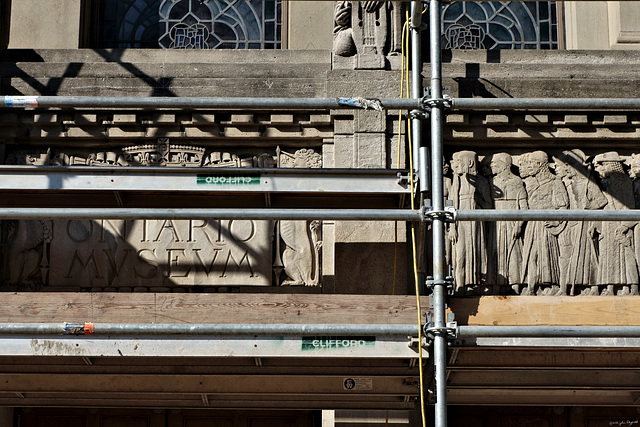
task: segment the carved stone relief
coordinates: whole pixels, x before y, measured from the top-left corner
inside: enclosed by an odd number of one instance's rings
[[[487,256],[484,224],[481,222],[471,221],[456,223],[452,231],[453,251],[452,261],[455,261],[454,268],[455,273],[454,277],[456,290],[460,290],[465,284],[474,284],[487,283]],[[488,183],[484,177],[478,174],[477,167],[477,156],[475,152],[469,151],[461,151],[454,154],[451,161],[451,166],[454,174],[451,189],[451,195],[453,199],[453,204],[456,209],[467,209],[486,208],[490,207],[490,192]]]
[[[358,69],[384,69],[386,64],[386,55],[397,56],[401,50],[402,15],[400,2],[369,0],[371,1],[339,1],[335,3],[334,34],[333,52],[337,57],[354,57],[353,68]]]
[[[318,286],[320,274],[320,250],[322,243],[319,234],[322,225],[319,221],[289,220],[279,220],[277,225],[283,246],[277,246],[274,268],[276,272],[276,281],[280,280],[279,272],[283,269],[288,278],[281,282],[282,285],[293,285]],[[312,150],[306,149],[300,149],[293,154],[280,152],[278,157],[282,167],[305,168],[320,168],[322,163],[321,156]]]
[[[314,221],[282,221],[277,225],[272,221],[230,220],[125,220],[58,221],[5,221],[3,227],[5,254],[4,283],[16,289],[36,289],[47,286],[59,289],[86,288],[97,290],[167,290],[178,287],[302,285],[319,286],[320,269],[319,256],[321,223]],[[168,138],[160,138],[157,144],[140,145],[104,152],[70,151],[57,153],[50,149],[35,151],[14,151],[8,154],[6,163],[26,165],[176,167],[304,167],[322,167],[322,156],[311,149],[260,151],[208,150],[203,147],[171,144]]]
[[[470,295],[482,293],[536,295],[637,295],[639,279],[638,222],[628,222],[498,221],[494,223],[457,222],[450,236],[452,242],[451,255],[447,257],[454,271],[456,293],[460,295]],[[640,154],[622,156],[615,152],[586,154],[578,149],[548,152],[543,151],[487,154],[479,162],[475,152],[465,151],[454,152],[451,157],[452,177],[445,177],[445,188],[448,179],[453,180],[447,195],[457,209],[596,209],[615,210],[640,208]]]
[[[596,226],[599,233],[600,263],[599,267],[598,282],[607,287],[602,291],[602,295],[615,295],[616,288],[620,288],[618,294],[638,294],[638,267],[635,255],[633,229],[637,225],[633,222],[603,222]],[[623,159],[615,152],[608,152],[596,155],[593,162],[596,171],[599,175],[602,189],[607,201],[604,210],[619,210],[630,209],[635,206],[635,201],[632,181],[623,168]]]
[[[499,293],[507,291],[498,287],[505,285],[510,285],[514,292],[519,293],[522,281],[523,221],[500,221],[490,225],[494,226],[490,239],[490,259],[495,270],[495,292]],[[511,173],[512,157],[506,153],[497,153],[492,156],[489,164],[492,175],[490,179],[491,195],[495,209],[503,209],[508,210],[528,208],[527,195],[521,178]]]

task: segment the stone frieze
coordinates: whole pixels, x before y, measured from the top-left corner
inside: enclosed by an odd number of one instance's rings
[[[638,295],[640,250],[640,225],[635,222],[498,221],[494,222],[460,222],[448,225],[446,238],[447,258],[454,277],[455,291],[458,295],[497,294],[540,295]],[[593,209],[616,210],[640,208],[640,154],[622,156],[617,152],[599,152],[588,155],[578,149],[550,152],[540,151],[513,153],[500,152],[479,156],[474,151],[460,151],[453,153],[445,169],[445,194],[456,209]]]
[[[83,289],[117,291],[158,291],[200,289],[208,287],[263,286],[281,285],[320,286],[320,268],[321,224],[316,221],[275,221],[227,220],[105,220],[94,221],[64,220],[48,221],[4,221],[3,226],[4,261],[3,266],[4,285],[12,289]],[[111,151],[96,151],[15,150],[8,153],[6,163],[24,165],[119,167],[203,167],[207,168],[278,167],[322,168],[322,156],[312,149],[262,151],[213,149],[183,144],[172,144],[168,138],[159,138],[156,144],[137,145]]]

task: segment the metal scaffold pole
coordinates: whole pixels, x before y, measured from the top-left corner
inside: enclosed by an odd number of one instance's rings
[[[446,427],[447,423],[446,403],[446,356],[447,346],[446,315],[445,230],[445,219],[443,215],[434,215],[432,224],[433,244],[433,324],[431,329],[433,333],[435,378],[436,386],[435,427]],[[440,31],[441,25],[441,0],[430,0],[430,22],[429,29],[430,33],[431,97],[434,101],[430,102],[431,134],[431,165],[432,201],[434,212],[444,212],[443,164],[443,114],[444,104],[438,100],[443,99],[442,90],[442,75]]]
[[[422,73],[421,38],[422,14],[422,1],[412,1],[411,7],[411,98],[420,100],[423,96],[422,90]],[[421,149],[422,139],[422,110],[413,110],[411,113],[411,126],[413,158],[416,159],[414,166],[414,172],[419,172],[419,178],[418,182],[421,192],[427,191],[429,182],[427,174],[428,170],[426,150]]]

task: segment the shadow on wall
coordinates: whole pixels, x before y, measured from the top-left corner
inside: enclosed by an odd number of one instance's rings
[[[10,27],[10,20],[11,0],[0,0],[0,50],[7,48],[9,39]]]
[[[84,62],[68,62],[63,70],[57,67],[63,63],[49,66],[45,68],[39,67],[30,67],[29,63],[42,63],[47,62],[39,53],[31,49],[11,49],[0,53],[0,67],[2,80],[7,80],[0,89],[3,95],[29,95],[54,96],[63,94],[68,95],[73,95],[72,91],[79,89],[83,95],[87,95],[88,88],[81,84],[79,88],[72,84],[68,84],[68,79],[87,77],[91,79],[94,92],[99,92],[104,83],[99,82],[105,77],[99,77],[99,69],[89,66]],[[122,77],[135,79],[152,89],[148,96],[159,97],[173,97],[177,96],[171,88],[174,77],[162,77],[158,78],[151,76],[132,63],[122,62],[121,58],[126,50],[120,49],[107,50],[103,49],[95,49],[94,51],[103,58],[105,63],[117,63],[125,72]],[[0,48],[2,47],[3,37],[4,26],[0,30]],[[14,79],[19,82],[23,82],[26,86],[11,83]],[[96,78],[101,79],[96,83]]]

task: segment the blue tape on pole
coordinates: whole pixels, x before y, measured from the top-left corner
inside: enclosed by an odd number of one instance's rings
[[[4,105],[7,107],[38,107],[38,96],[4,96]]]
[[[65,334],[70,335],[84,335],[85,333],[85,324],[83,323],[65,323],[65,327],[64,330]]]
[[[351,107],[356,107],[364,109],[371,109],[379,111],[384,111],[380,100],[376,99],[352,98],[337,98],[338,105],[342,106]]]

